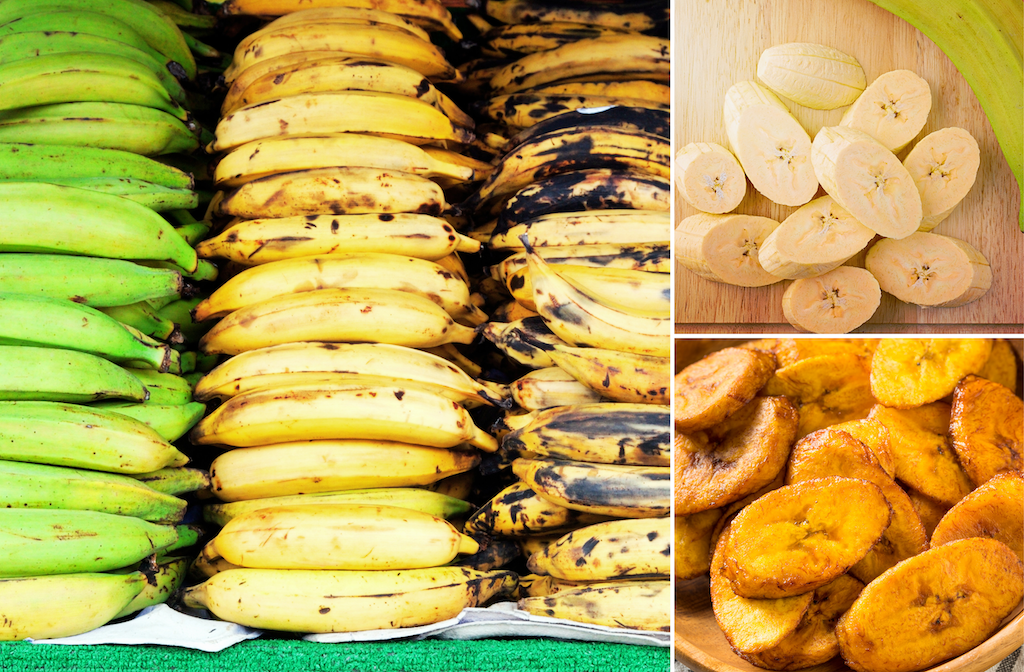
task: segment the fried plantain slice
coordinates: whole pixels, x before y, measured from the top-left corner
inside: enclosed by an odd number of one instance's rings
[[[934,530],[941,519],[948,511],[952,506],[942,503],[911,488],[908,487],[904,489],[914,508],[921,520],[929,539],[933,534]]]
[[[759,490],[746,496],[742,499],[728,505],[724,508],[722,516],[715,525],[710,540],[710,554],[714,553],[723,530],[728,526],[739,512],[749,504],[771,491],[779,488],[785,485],[785,470],[781,470],[779,474],[770,484]],[[709,556],[709,563],[711,560],[711,554]]]
[[[895,459],[888,429],[877,420],[867,418],[831,425],[832,428],[849,433],[869,448],[881,467],[890,478],[895,478]]]
[[[878,405],[871,410],[870,417],[882,423],[889,431],[896,461],[896,478],[922,493],[948,505],[952,505],[968,494],[974,488],[950,444],[949,425],[951,407],[944,403],[937,402],[911,409],[895,409]]]
[[[987,361],[977,375],[988,380],[998,383],[1008,388],[1012,392],[1017,393],[1017,384],[1019,366],[1017,358],[1010,343],[1005,339],[996,339],[993,344],[992,351]]]
[[[913,408],[939,400],[951,393],[963,377],[980,371],[988,359],[992,350],[992,339],[959,339],[940,338],[922,339],[894,338],[881,340],[871,360],[871,391],[880,404],[894,408]]]
[[[771,649],[795,632],[813,600],[813,592],[777,599],[749,599],[736,595],[727,579],[722,572],[731,526],[726,526],[721,535],[711,563],[710,591],[713,611],[715,618],[733,649],[738,653],[755,653]]]
[[[802,360],[814,357],[852,354],[865,359],[870,359],[880,339],[836,338],[786,338],[779,339],[773,351],[777,358],[780,368],[787,366]]]
[[[1009,470],[1021,471],[1024,448],[1024,402],[1005,386],[980,377],[971,375],[964,378],[955,388],[949,429],[953,447],[964,470],[976,486],[983,484],[999,472]]]
[[[775,370],[775,359],[773,355],[754,350],[731,347],[715,352],[688,366],[676,374],[674,381],[674,419],[679,432],[691,432],[703,430],[713,427],[741,408],[754,397]]]
[[[843,574],[863,558],[881,537],[891,520],[892,510],[879,487],[865,480],[831,476],[787,485],[768,493],[742,510],[731,523],[729,539],[723,557],[723,572],[737,595],[750,598],[768,598],[785,597],[813,591]]]
[[[787,472],[787,484],[830,476],[842,476],[866,480],[878,486],[892,509],[892,520],[880,539],[865,556],[850,569],[850,574],[867,583],[902,560],[928,549],[928,535],[908,496],[881,467],[874,455],[863,443],[836,425],[813,433],[797,442],[791,454]]]
[[[734,346],[737,342],[733,339],[679,338],[674,341],[673,358],[675,370],[679,371],[702,359],[712,353],[725,348]]]
[[[677,434],[674,443],[675,492],[676,515],[686,515],[722,506],[735,501],[766,486],[783,470],[796,432],[797,414],[791,403],[783,397],[759,397],[712,429],[692,434]]]
[[[938,546],[959,539],[974,537],[984,537],[993,538],[1006,544],[1024,562],[1024,477],[1017,471],[1007,471],[993,477],[951,508],[939,522],[932,536],[932,546]]]
[[[1002,543],[992,539],[971,538],[936,547],[902,562],[865,587],[853,605],[839,620],[836,630],[842,657],[848,666],[859,672],[912,672],[925,669],[966,652],[986,640],[1018,603],[1024,593],[1024,567],[1014,553]]]
[[[783,395],[795,403],[799,411],[798,439],[812,432],[837,423],[866,418],[875,401],[871,394],[869,370],[865,359],[857,354],[841,352],[802,359],[778,370],[760,392],[765,396]]]
[[[812,602],[796,630],[777,645],[760,653],[739,654],[748,661],[760,667],[773,670],[797,670],[825,663],[839,654],[839,646],[834,627],[839,619],[852,605],[864,587],[862,582],[848,575],[843,575],[814,591]]]
[[[709,573],[710,565],[712,532],[724,512],[717,508],[693,514],[675,517],[674,522],[675,553],[674,566],[674,573],[676,581],[686,581]]]

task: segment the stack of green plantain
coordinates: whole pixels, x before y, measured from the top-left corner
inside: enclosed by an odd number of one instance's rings
[[[0,203],[5,215],[0,226],[0,494],[0,639],[48,638],[77,634],[167,600],[183,581],[188,560],[170,553],[198,542],[198,529],[183,524],[187,494],[209,486],[207,473],[183,466],[190,460],[173,445],[203,416],[205,406],[192,400],[192,385],[184,376],[202,361],[188,347],[183,316],[201,281],[216,278],[216,267],[199,259],[192,245],[207,231],[188,211],[200,205],[193,175],[172,166],[168,155],[198,149],[201,129],[187,109],[198,67],[182,32],[164,13],[172,12],[186,25],[211,27],[213,18],[190,14],[180,7],[137,0],[5,0],[0,7]]]
[[[456,86],[460,94],[481,96],[477,151],[493,150],[493,172],[458,207],[490,264],[490,277],[479,282],[493,319],[481,331],[509,359],[509,370],[531,370],[510,385],[515,405],[499,423],[502,459],[519,480],[495,495],[466,522],[464,531],[488,547],[503,548],[517,541],[531,574],[522,577],[520,608],[535,614],[610,626],[668,631],[670,615],[669,563],[670,427],[668,407],[670,341],[668,40],[658,37],[668,17],[668,2],[599,3],[522,0],[484,0],[476,4],[488,17],[471,17],[480,31],[480,59],[467,66],[467,81]]]
[[[204,356],[230,356],[197,383],[196,399],[222,402],[190,433],[191,442],[223,450],[211,463],[212,493],[223,502],[207,504],[203,516],[221,529],[192,566],[201,583],[186,590],[184,604],[251,627],[313,633],[406,627],[444,620],[516,587],[516,574],[448,564],[479,549],[445,519],[468,511],[469,504],[444,492],[465,491],[465,475],[499,447],[494,437],[479,429],[467,408],[508,405],[506,387],[474,379],[480,371],[454,347],[475,340],[475,326],[488,320],[471,294],[459,251],[476,252],[480,246],[441,217],[448,208],[445,190],[482,179],[491,166],[453,152],[473,140],[473,121],[433,85],[462,77],[430,41],[429,31],[442,30],[459,37],[448,11],[436,0],[357,2],[279,2],[228,0],[219,12],[267,17],[267,23],[241,40],[224,75],[223,115],[207,151],[218,154],[212,215],[220,230],[197,248],[201,257],[226,259],[233,268],[228,279],[194,310],[195,320],[213,325],[199,341]]]

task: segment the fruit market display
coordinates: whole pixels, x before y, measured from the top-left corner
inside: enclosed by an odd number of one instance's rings
[[[206,406],[193,400],[192,382],[211,359],[197,353],[194,325],[185,316],[218,270],[199,258],[193,246],[208,228],[189,214],[207,198],[196,189],[194,176],[167,157],[199,148],[204,129],[191,113],[200,69],[192,54],[201,44],[178,29],[185,11],[134,0],[15,2],[0,6],[0,201],[4,214],[0,235],[0,470],[0,639],[46,638],[77,634],[167,600],[182,584],[201,530],[185,522],[188,495],[209,485],[207,473],[191,467],[180,440],[202,416]],[[189,16],[186,31],[212,26],[212,17]]]
[[[977,141],[963,128],[943,128],[917,139],[933,108],[955,105],[915,72],[895,69],[869,81],[856,56],[825,45],[801,42],[774,45],[762,52],[756,64],[756,80],[734,82],[722,101],[722,123],[728,137],[728,148],[688,137],[676,156],[678,193],[699,212],[678,222],[675,236],[679,268],[716,282],[754,288],[789,281],[781,301],[785,319],[799,331],[846,334],[864,324],[877,311],[883,291],[906,303],[929,307],[960,307],[984,296],[992,283],[992,271],[984,251],[961,240],[963,233],[942,223],[973,188],[981,159]],[[902,17],[934,39],[962,73],[976,93],[1015,175],[1021,183],[1021,4],[996,0],[972,4],[968,17],[949,5],[933,12],[920,2],[875,2]],[[749,180],[754,189],[773,203],[798,208],[782,221],[737,212]],[[846,110],[811,137],[790,110],[794,105],[817,110]],[[982,52],[970,45],[985,42]]]
[[[510,598],[534,614],[620,627],[668,631],[670,609],[668,40],[666,2],[608,6],[504,1],[484,3],[469,19],[480,34],[466,40],[440,1],[175,3],[115,0],[105,3],[3,2],[0,34],[0,195],[8,216],[0,227],[0,426],[0,471],[7,481],[0,510],[0,639],[43,638],[81,633],[160,601],[191,613],[270,630],[315,633],[408,627],[450,619],[467,607]]]
[[[868,672],[921,671],[963,654],[989,638],[1020,603],[1024,590],[1021,452],[1024,447],[1024,405],[1020,397],[1020,363],[1007,341],[986,339],[766,339],[721,344],[716,352],[680,362],[675,391],[675,521],[677,589],[686,591],[708,576],[713,615],[734,653],[763,669],[792,670],[823,664],[838,656],[853,670]]]

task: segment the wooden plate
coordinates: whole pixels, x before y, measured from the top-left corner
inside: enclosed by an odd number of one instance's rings
[[[883,293],[880,307],[860,332],[981,333],[1021,333],[1024,323],[1024,235],[1018,230],[1019,190],[977,99],[962,76],[936,45],[906,22],[865,0],[674,0],[673,5],[673,142],[676,149],[690,142],[713,142],[728,146],[721,110],[726,90],[738,80],[756,80],[756,65],[761,52],[771,45],[790,42],[819,42],[856,56],[864,68],[869,82],[891,69],[910,69],[930,84],[934,104],[921,136],[944,127],[958,126],[967,130],[979,141],[982,157],[977,180],[969,195],[934,232],[964,239],[989,259],[994,274],[991,289],[982,299],[957,308],[920,308]],[[790,280],[759,288],[745,288],[709,281],[683,269],[675,270],[675,317],[677,333],[781,333],[794,331],[784,320],[780,299]],[[735,212],[769,217],[781,221],[796,209],[773,204],[748,184],[747,195]],[[790,103],[786,104],[812,136],[822,127],[836,125],[846,108],[822,112]],[[675,200],[676,222],[697,212],[678,195]]]
[[[708,577],[677,583],[676,590],[675,646],[677,660],[700,672],[764,672],[764,670],[745,661],[732,651],[712,612]],[[997,632],[985,642],[965,654],[926,671],[931,672],[984,672],[1024,644],[1024,603],[1020,603],[1003,622]],[[808,668],[805,672],[853,672],[837,657],[828,663]]]

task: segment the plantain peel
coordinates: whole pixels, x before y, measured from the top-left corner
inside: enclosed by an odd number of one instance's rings
[[[728,549],[730,529],[727,525],[720,535],[711,564],[710,590],[713,612],[718,623],[733,649],[740,653],[756,653],[776,646],[796,630],[813,599],[813,592],[789,597],[774,599],[747,599],[736,594],[722,571]]]
[[[755,396],[775,370],[775,356],[756,350],[736,348],[726,348],[709,355],[680,371],[675,378],[675,398],[674,417],[679,432],[693,432],[711,428],[741,408]]]
[[[1024,448],[1024,402],[1009,389],[998,383],[971,375],[960,381],[954,392],[950,425],[950,435],[953,447],[964,470],[975,485],[981,485],[1000,472],[1007,470],[1021,471]]]
[[[938,338],[932,339],[899,339],[881,339],[871,362],[871,392],[880,404],[895,408],[913,408],[942,399],[951,393],[964,376],[978,373],[986,365],[992,350],[992,339],[961,339]]]
[[[723,560],[722,571],[736,593],[747,598],[780,598],[811,592],[842,575],[863,558],[878,541],[891,521],[892,511],[880,488],[868,481],[832,476],[785,486],[768,493],[743,509],[732,522]]]
[[[675,473],[674,494],[677,515],[691,514],[731,503],[768,485],[784,470],[797,427],[797,413],[792,404],[783,397],[759,397],[711,430],[689,434],[677,434],[674,443],[674,463]]]
[[[850,608],[839,620],[836,631],[843,660],[856,672],[912,672],[929,668],[941,662],[965,653],[991,636],[1024,596],[1024,565],[1006,545],[993,539],[971,538],[935,547],[900,563],[869,584]]]
[[[839,654],[839,646],[834,627],[839,619],[852,605],[864,587],[863,583],[848,575],[843,575],[814,591],[810,605],[795,631],[772,648],[756,653],[740,653],[743,658],[759,667],[774,670],[796,670],[823,664]]]

